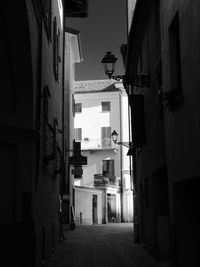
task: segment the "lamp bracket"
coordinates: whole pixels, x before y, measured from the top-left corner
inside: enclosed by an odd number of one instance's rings
[[[122,145],[128,148],[132,148],[133,147],[133,143],[131,142],[119,142],[121,141],[117,142],[118,141],[114,142],[119,145]]]
[[[149,87],[149,75],[145,75],[143,74],[141,75],[133,75],[135,76],[131,77],[131,79],[132,80],[128,79],[127,75],[113,75],[115,76],[110,75],[109,77],[111,80],[111,78],[116,80],[118,81],[123,80],[124,85],[125,84],[129,84],[133,85],[137,87]]]

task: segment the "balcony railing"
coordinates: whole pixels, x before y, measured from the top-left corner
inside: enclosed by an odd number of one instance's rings
[[[113,149],[114,147],[115,146],[111,144],[111,138],[97,139],[83,138],[85,139],[81,140],[81,146],[82,150],[92,149],[96,150],[97,149]]]
[[[119,178],[114,175],[108,174],[94,174],[94,186],[112,185],[116,186],[120,186],[120,182]]]

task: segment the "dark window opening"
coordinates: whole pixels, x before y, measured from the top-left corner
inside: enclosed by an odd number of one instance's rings
[[[102,110],[102,112],[106,112],[111,110],[111,107],[110,102],[101,102]]]
[[[175,89],[181,91],[182,91],[182,86],[181,67],[181,59],[180,44],[180,40],[179,21],[179,17],[177,12],[169,28],[169,49],[170,67],[171,85],[171,89]]]
[[[82,104],[80,103],[75,103],[75,113],[81,113],[82,111]]]
[[[149,178],[145,178],[145,193],[144,191],[145,197],[145,208],[148,212],[149,209],[150,196],[149,198],[150,191],[150,183]]]
[[[163,97],[163,85],[162,68],[162,58],[160,57],[157,64],[156,70],[158,86],[158,110],[160,120],[162,117],[163,119],[164,114]]]
[[[51,13],[52,15],[52,5],[51,0],[43,0],[44,14],[43,18],[44,16],[45,27],[48,39],[51,40],[51,29],[52,17]]]
[[[109,174],[111,175],[115,175],[114,166],[114,160],[103,160],[102,163],[103,163],[102,170],[103,175]]]
[[[53,67],[54,75],[57,82],[59,79],[59,63],[61,62],[60,49],[60,32],[57,25],[57,21],[56,17],[54,17],[53,26]]]

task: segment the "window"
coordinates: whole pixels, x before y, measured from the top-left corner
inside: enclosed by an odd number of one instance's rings
[[[138,69],[139,73],[142,73],[143,69],[143,47],[141,47],[140,50],[139,54]]]
[[[134,95],[130,95],[130,100],[129,98],[130,104],[133,108],[134,107],[131,111],[132,129],[132,138],[136,147],[141,147],[145,142],[145,120],[144,101],[144,95],[140,94],[132,94]]]
[[[107,148],[111,147],[111,127],[103,127],[101,128],[102,140],[102,148]]]
[[[102,172],[104,175],[108,174],[113,175],[115,174],[114,169],[114,160],[104,160],[102,161],[103,165],[102,168]]]
[[[76,142],[77,141],[81,141],[82,139],[82,128],[76,128],[74,129],[75,131],[74,133],[75,137]]]
[[[171,85],[171,89],[175,89],[181,91],[182,91],[182,87],[181,68],[181,61],[180,46],[180,42],[179,23],[179,17],[177,12],[169,28],[169,51],[170,65]]]
[[[82,111],[82,103],[75,103],[75,113],[81,113]]]
[[[146,178],[145,179],[145,185],[144,183],[145,189],[145,193],[144,191],[145,197],[145,208],[148,212],[149,208],[150,200],[149,193],[150,195],[150,182],[148,177]]]
[[[52,22],[51,13],[52,5],[51,0],[43,0],[44,13],[44,17],[45,27],[47,34],[48,38],[51,39],[51,20]]]
[[[72,110],[73,118],[75,115],[75,101],[74,94],[72,94]]]
[[[57,21],[56,17],[54,17],[53,26],[53,67],[54,75],[57,82],[59,79],[59,63],[61,62],[60,51],[60,32],[57,25]]]
[[[49,155],[52,155],[53,153],[54,132],[54,130],[51,124],[50,125],[48,120],[49,106],[49,98],[51,97],[48,86],[44,86],[43,97],[44,95],[43,100],[43,139],[44,157],[44,161],[45,165],[48,165],[48,161]]]
[[[155,32],[156,36],[155,37],[155,45],[156,51],[158,54],[159,55],[161,51],[161,37],[160,20],[160,0],[155,0],[155,14],[154,18],[155,28]]]
[[[102,110],[102,112],[106,112],[111,110],[110,106],[110,102],[101,102]]]
[[[163,84],[162,71],[162,60],[161,55],[160,57],[157,64],[156,69],[157,78],[158,84],[158,111],[160,120],[162,117],[163,119],[164,114],[163,103],[163,93],[162,88]]]

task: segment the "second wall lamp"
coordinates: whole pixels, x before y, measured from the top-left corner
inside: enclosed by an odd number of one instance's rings
[[[128,148],[133,148],[133,143],[131,142],[124,142],[118,141],[118,133],[114,130],[111,134],[112,140],[115,144],[122,145]]]

